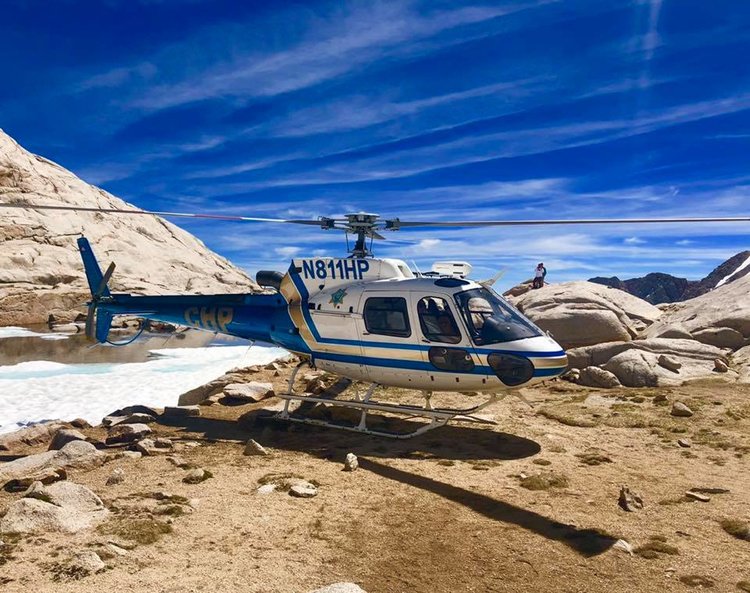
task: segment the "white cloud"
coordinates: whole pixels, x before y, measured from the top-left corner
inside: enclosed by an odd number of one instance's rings
[[[284,247],[275,248],[274,251],[279,255],[283,257],[289,257],[289,258],[293,257],[301,251],[301,248],[294,246],[286,246]]]
[[[647,242],[638,237],[634,236],[624,239],[623,243],[630,245],[643,244]]]
[[[439,239],[428,238],[420,240],[414,248],[415,251],[421,253],[430,253],[434,251],[437,247],[441,245],[442,241]]]

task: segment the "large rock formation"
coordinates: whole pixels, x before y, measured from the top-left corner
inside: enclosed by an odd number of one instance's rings
[[[52,450],[16,459],[0,465],[0,486],[11,480],[24,478],[25,476],[34,475],[49,469],[64,468],[87,468],[94,467],[104,464],[105,456],[97,450],[95,446],[85,441],[71,441],[59,450]]]
[[[75,241],[82,234],[88,237],[103,266],[114,260],[118,269],[111,281],[112,288],[119,291],[156,294],[180,293],[255,292],[258,287],[245,273],[208,249],[199,240],[180,228],[158,217],[113,215],[96,213],[0,209],[0,325],[23,325],[46,322],[50,313],[59,319],[69,320],[75,317],[88,297],[82,266]],[[22,204],[28,203],[126,209],[137,208],[96,187],[86,183],[57,164],[28,152],[0,129],[0,202]]]
[[[643,277],[622,280],[617,277],[592,277],[589,281],[626,291],[653,304],[670,303],[683,301],[703,295],[714,289],[739,279],[750,273],[750,251],[743,251],[733,256],[718,266],[702,280],[697,281],[676,277],[666,273],[650,273]]]
[[[599,366],[615,375],[622,385],[629,387],[641,387],[667,385],[678,385],[688,380],[705,378],[738,379],[738,373],[733,370],[726,373],[717,373],[715,360],[727,361],[729,351],[688,339],[650,339],[625,342],[610,342],[574,349],[567,351],[570,368],[582,369]]]
[[[735,281],[725,284],[702,296],[680,303],[673,304],[666,308],[661,318],[644,332],[644,336],[649,337],[660,335],[666,337],[665,332],[688,332],[695,340],[721,348],[737,350],[750,343],[750,276],[743,276]]]
[[[74,533],[89,528],[106,519],[109,513],[101,500],[94,492],[79,484],[63,481],[46,487],[42,487],[10,505],[5,516],[0,521],[0,533],[40,534],[54,532]]]
[[[663,312],[652,305],[623,291],[588,282],[570,282],[554,285],[547,285],[540,289],[529,291],[517,297],[507,296],[511,302],[542,329],[551,332],[557,341],[566,349],[614,341],[629,341],[659,318]]]

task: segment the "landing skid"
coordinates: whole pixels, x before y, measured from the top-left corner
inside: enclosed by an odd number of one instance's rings
[[[433,408],[431,404],[432,391],[423,392],[426,403],[422,406],[403,404],[394,404],[375,401],[372,397],[379,384],[371,382],[363,398],[357,393],[354,400],[341,400],[304,394],[295,394],[293,388],[296,377],[301,368],[309,363],[302,361],[294,370],[289,381],[287,392],[278,395],[281,399],[285,400],[284,409],[277,414],[276,418],[287,421],[339,429],[371,435],[400,439],[411,438],[447,424],[451,420],[469,421],[483,423],[494,423],[490,421],[472,416],[491,404],[504,398],[507,393],[494,393],[479,405],[464,409],[446,408]],[[340,424],[326,420],[293,414],[299,411],[291,412],[289,408],[292,401],[304,403],[321,404],[332,404],[361,411],[359,422],[356,426]],[[404,416],[408,419],[419,418],[427,419],[431,422],[422,425],[414,431],[403,433],[372,429],[367,426],[368,413],[375,411]]]

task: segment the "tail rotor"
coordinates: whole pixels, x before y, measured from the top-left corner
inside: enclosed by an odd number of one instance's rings
[[[85,333],[88,339],[93,342],[101,341],[97,337],[96,311],[103,295],[109,296],[108,283],[116,267],[113,261],[109,266],[99,282],[96,292],[92,293],[92,298],[88,305],[88,310],[85,325]]]

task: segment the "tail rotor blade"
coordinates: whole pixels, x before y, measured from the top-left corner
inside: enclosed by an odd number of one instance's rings
[[[112,275],[116,267],[115,263],[112,261],[103,276],[96,293],[93,295],[96,300],[103,294]]]
[[[90,341],[94,342],[96,341],[94,333],[94,320],[96,307],[96,303],[92,301],[89,305],[85,325],[85,334]]]

